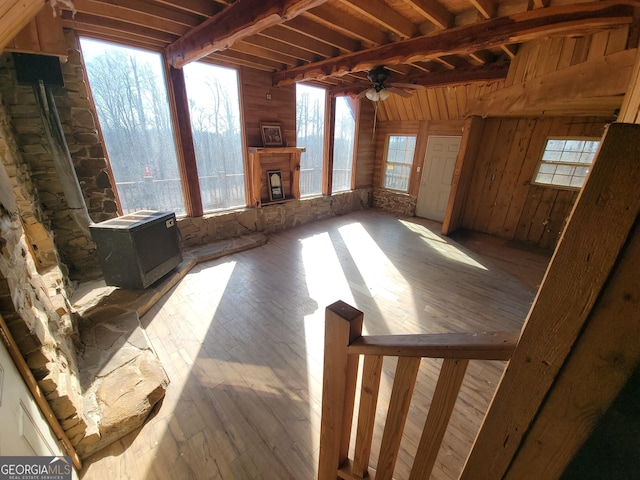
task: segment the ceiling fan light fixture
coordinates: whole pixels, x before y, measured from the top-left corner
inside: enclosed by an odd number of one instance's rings
[[[365,95],[367,99],[368,99],[375,102],[381,99],[381,93],[377,91],[376,90],[375,88],[371,88],[367,90]]]
[[[387,99],[389,96],[390,94],[391,93],[383,89],[378,93],[379,97],[379,99],[383,101]]]

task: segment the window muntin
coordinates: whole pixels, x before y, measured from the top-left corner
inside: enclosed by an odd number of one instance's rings
[[[122,209],[125,214],[141,209],[170,210],[180,214],[185,214],[185,205],[179,171],[178,161],[161,55],[157,53],[81,38],[81,45],[91,89],[95,103]]]
[[[415,151],[416,139],[416,135],[389,135],[387,143],[384,183],[385,188],[407,192],[408,191],[410,175]]]
[[[547,142],[533,180],[534,184],[573,189],[580,189],[585,181],[600,143],[599,139],[589,138],[549,138]]]
[[[183,67],[189,107],[201,198],[204,212],[243,206],[246,204],[246,196],[239,107],[238,78],[236,70],[198,62],[193,62]]]
[[[307,150],[301,155],[300,176],[300,196],[322,194],[322,173],[324,153],[325,109],[326,93],[325,89],[300,84],[296,84],[296,91],[296,145]]]
[[[351,189],[351,184],[354,146],[355,132],[355,115],[347,98],[345,97],[336,97],[336,107],[334,137],[332,193]]]

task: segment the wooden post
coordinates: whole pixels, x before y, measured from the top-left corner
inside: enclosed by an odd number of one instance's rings
[[[335,121],[336,99],[332,95],[327,95],[327,101],[325,109],[325,114],[328,118],[325,122],[325,133],[323,167],[323,175],[322,194],[329,197],[332,193],[333,163],[334,136],[335,132]]]
[[[410,480],[416,480],[430,478],[438,454],[459,394],[469,360],[465,359],[444,359],[428,413],[410,475]]]
[[[473,115],[465,120],[459,153],[457,159],[453,176],[452,181],[450,194],[442,226],[442,234],[449,235],[461,226],[463,214],[466,204],[469,189],[473,177],[477,154],[482,139],[483,129],[483,119]]]
[[[640,48],[637,49],[635,64],[632,73],[629,85],[622,104],[618,118],[618,121],[629,123],[640,123]]]
[[[347,459],[354,403],[358,364],[358,356],[348,354],[348,344],[362,335],[363,313],[343,302],[339,301],[326,307],[322,407],[318,480],[336,480],[338,467]]]
[[[528,317],[518,345],[502,379],[460,478],[462,480],[488,480],[503,478],[526,439],[526,435],[541,412],[543,403],[553,392],[552,384],[558,381],[560,370],[567,368],[567,359],[583,329],[617,262],[640,211],[640,197],[637,193],[640,177],[640,125],[614,124],[608,128],[587,181],[581,192]]]
[[[175,111],[174,117],[177,121],[177,134],[179,149],[179,160],[186,210],[188,215],[194,217],[201,217],[203,213],[195,150],[193,139],[184,75],[182,69],[169,67],[169,87],[170,93],[169,98],[173,100]]]
[[[505,480],[559,479],[569,463],[589,436],[600,418],[616,398],[640,363],[640,310],[637,305],[640,294],[640,278],[637,268],[640,263],[640,222],[637,223],[586,324],[550,392],[546,398],[505,476]]]

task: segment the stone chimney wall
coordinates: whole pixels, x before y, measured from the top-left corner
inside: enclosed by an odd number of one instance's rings
[[[73,280],[84,280],[99,277],[101,273],[93,240],[75,222],[67,205],[62,185],[57,174],[46,138],[36,98],[31,86],[17,84],[12,55],[7,53],[0,56],[0,94],[11,120],[11,125],[25,163],[30,167],[33,184],[39,195],[45,219],[43,223],[51,229],[57,249]],[[69,50],[68,61],[62,65],[65,87],[51,87],[75,169],[91,220],[97,222],[118,216],[117,205],[103,145],[99,134],[95,112],[86,81],[78,40],[73,31],[66,31],[65,36]]]
[[[51,407],[73,444],[77,444],[89,434],[87,423],[93,423],[85,417],[77,361],[76,345],[78,333],[76,320],[72,312],[67,291],[67,280],[57,261],[57,251],[43,218],[38,193],[31,180],[31,167],[24,162],[10,127],[10,120],[4,108],[0,107],[0,312]]]

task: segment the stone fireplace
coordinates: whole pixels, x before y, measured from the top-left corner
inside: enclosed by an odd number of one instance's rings
[[[136,312],[119,309],[104,309],[87,318],[81,318],[72,307],[70,298],[77,282],[99,277],[101,273],[93,242],[87,229],[76,221],[67,190],[53,159],[55,146],[48,142],[50,137],[33,86],[17,84],[12,54],[2,54],[0,61],[0,313],[58,421],[81,458],[86,457],[141,425],[164,396],[168,379],[139,323]],[[77,37],[71,32],[65,32],[69,59],[62,67],[65,87],[51,87],[69,156],[91,221],[98,222],[117,216],[117,203],[105,154],[86,82]]]

